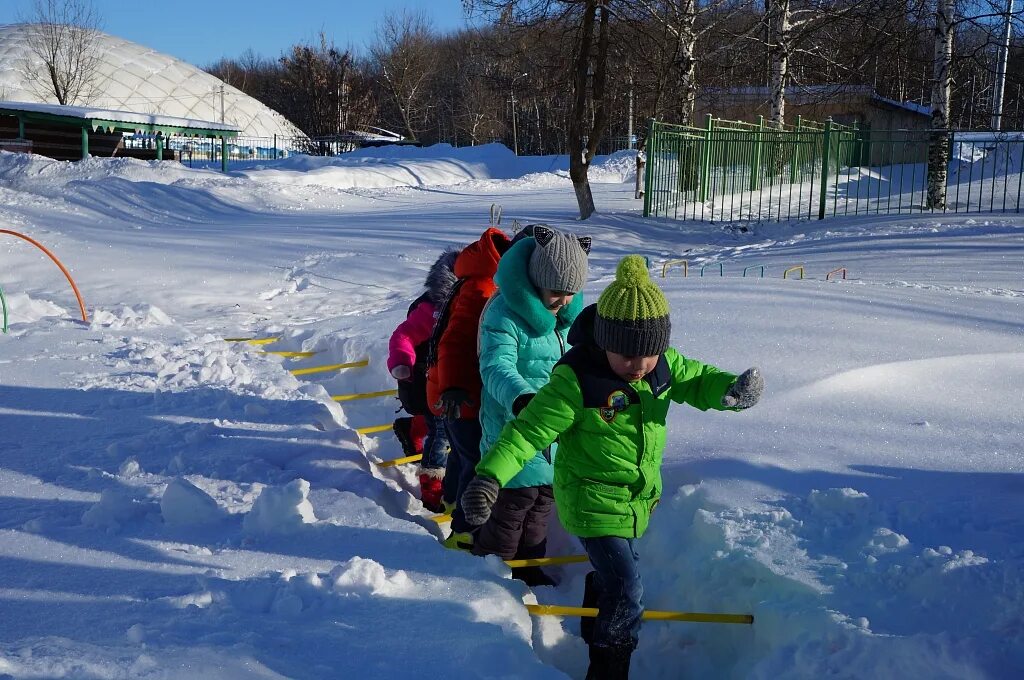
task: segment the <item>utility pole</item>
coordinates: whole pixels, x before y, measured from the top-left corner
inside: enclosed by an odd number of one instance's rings
[[[518,156],[517,124],[516,119],[516,102],[514,90],[511,90],[511,106],[512,124],[513,138],[514,154]]]
[[[634,145],[634,131],[633,127],[634,109],[634,92],[632,75],[630,75],[628,82],[629,86],[628,97],[628,104],[627,149],[633,149]]]
[[[517,122],[516,109],[515,86],[516,81],[520,78],[528,75],[528,73],[521,73],[512,79],[510,87],[513,140],[514,154],[518,156]]]
[[[1003,33],[999,50],[996,74],[996,80],[993,91],[991,128],[996,131],[1001,129],[1006,74],[1008,57],[1012,28],[1012,17],[1014,9],[1014,0],[1006,0],[1006,6]]]
[[[220,107],[221,111],[220,116],[220,122],[223,124],[225,121],[225,103],[224,96],[225,98],[224,90],[224,86],[222,83],[220,86]]]

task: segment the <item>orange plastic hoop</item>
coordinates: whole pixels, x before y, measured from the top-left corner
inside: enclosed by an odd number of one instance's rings
[[[68,271],[55,255],[39,242],[21,233],[5,229],[0,229],[0,233],[8,234],[25,240],[31,243],[40,249],[58,266],[65,276],[70,284],[78,301],[83,321],[88,322],[88,320],[84,302],[78,288]]]

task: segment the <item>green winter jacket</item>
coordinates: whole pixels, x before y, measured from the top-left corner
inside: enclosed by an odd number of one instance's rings
[[[521,395],[535,393],[548,382],[552,369],[569,347],[567,337],[569,328],[584,306],[582,294],[577,294],[569,304],[561,308],[556,317],[545,307],[527,274],[531,254],[537,246],[534,238],[525,238],[515,244],[501,257],[495,279],[500,291],[490,299],[481,316],[478,347],[480,374],[483,385],[479,415],[482,433],[480,451],[485,452],[496,441],[506,423],[513,419],[512,408],[514,401]],[[555,449],[554,444],[548,450],[538,452],[504,487],[519,488],[552,484]]]
[[[684,357],[671,347],[660,357],[656,368],[642,380],[627,383],[612,372],[603,351],[596,347],[590,335],[596,310],[594,304],[583,311],[569,335],[574,347],[553,370],[551,380],[516,418],[505,426],[497,442],[488,450],[476,468],[477,473],[494,478],[504,486],[540,450],[559,438],[559,453],[554,466],[554,491],[558,515],[566,530],[579,537],[613,536],[631,538],[642,536],[663,490],[660,469],[666,436],[666,417],[670,401],[688,404],[702,410],[730,410],[721,406],[721,399],[737,376]]]

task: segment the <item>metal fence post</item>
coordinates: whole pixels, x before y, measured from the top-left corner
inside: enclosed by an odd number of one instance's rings
[[[762,151],[764,126],[764,120],[763,115],[758,115],[758,126],[751,155],[750,190],[752,192],[757,191],[759,184],[759,177]]]
[[[826,203],[829,174],[832,121],[830,116],[826,122],[823,135],[822,166],[818,219],[821,220],[825,218],[826,212]]]
[[[802,119],[800,115],[796,115],[796,120],[794,133],[792,137],[793,141],[790,168],[790,184],[794,184],[796,181],[797,167],[800,161],[801,141],[801,135]]]
[[[700,185],[699,194],[701,203],[707,201],[708,187],[710,176],[712,135],[714,127],[714,120],[712,114],[708,113],[706,117],[706,130],[704,144],[702,151],[700,175]]]
[[[647,137],[644,146],[646,157],[644,184],[644,201],[643,214],[645,218],[651,216],[652,202],[652,196],[655,192],[654,179],[654,170],[660,151],[658,143],[657,122],[654,118],[649,119]]]

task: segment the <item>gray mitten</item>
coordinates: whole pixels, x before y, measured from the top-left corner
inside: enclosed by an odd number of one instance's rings
[[[753,367],[741,374],[722,398],[722,405],[729,408],[744,409],[752,407],[760,400],[764,387],[764,382],[759,368]]]
[[[490,517],[492,508],[496,501],[500,487],[496,481],[488,477],[478,475],[467,485],[460,502],[466,521],[473,526],[485,524]]]

